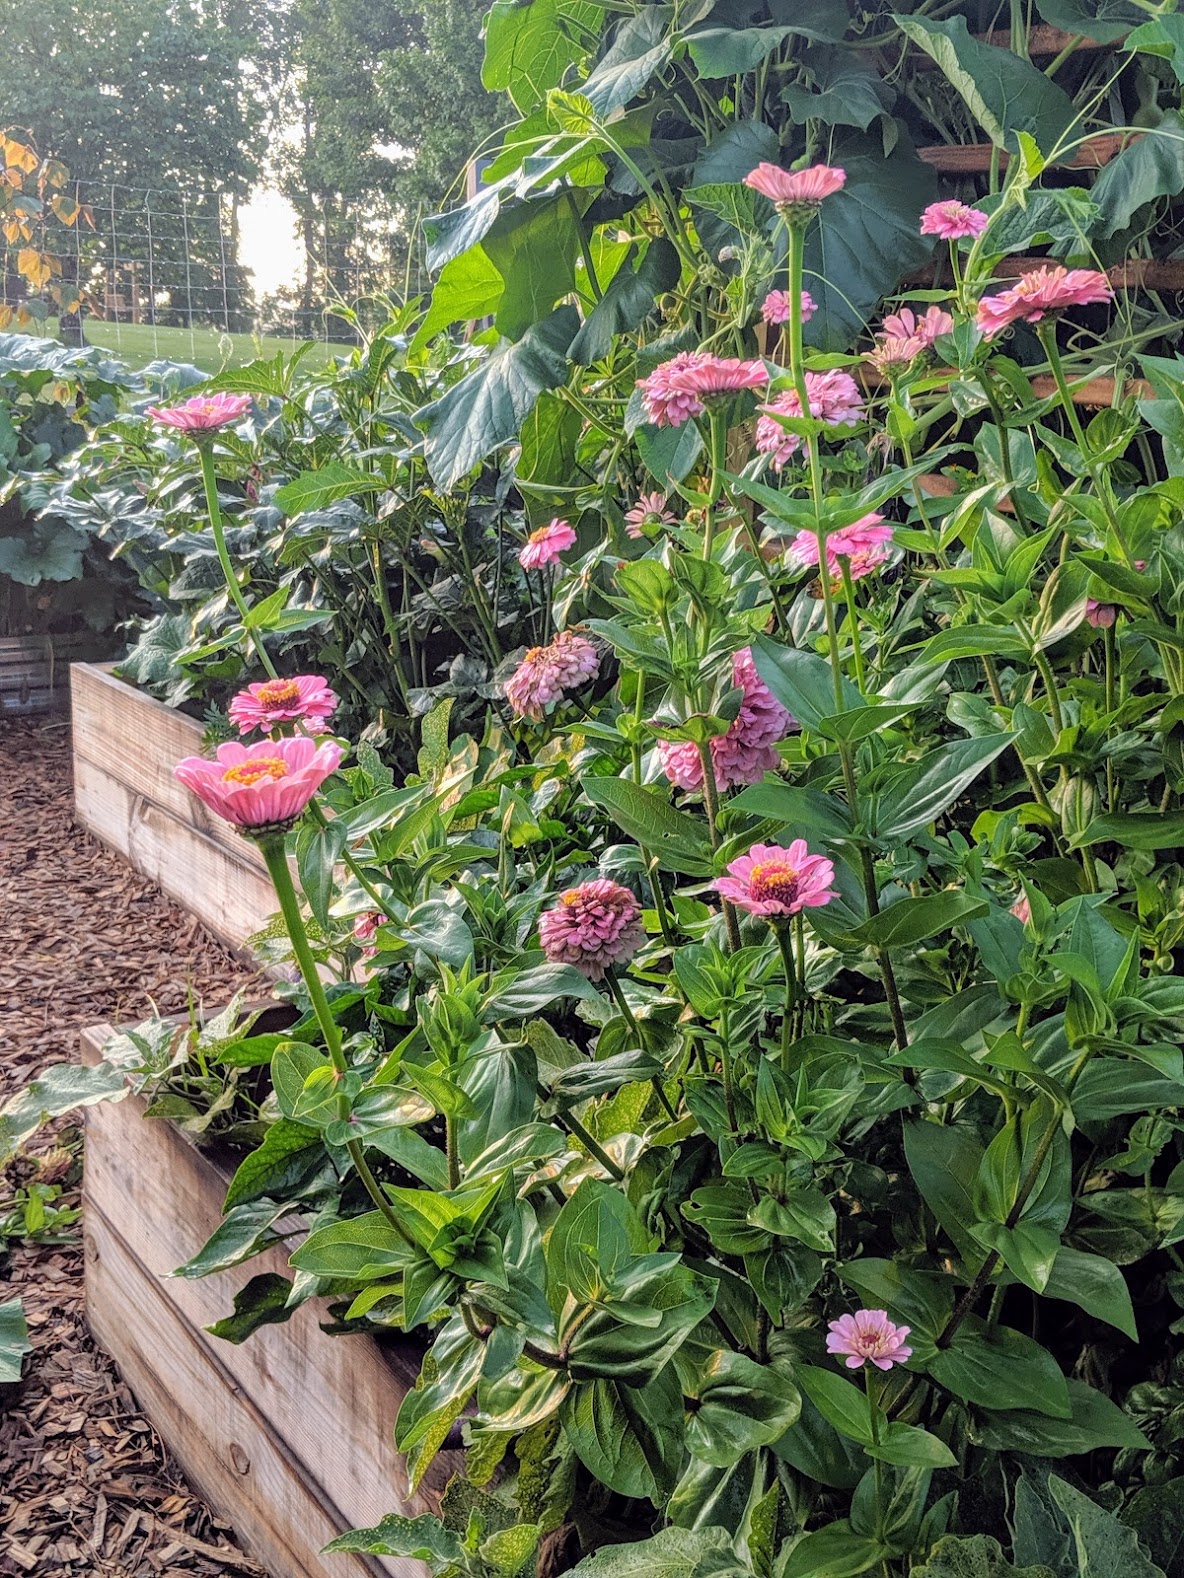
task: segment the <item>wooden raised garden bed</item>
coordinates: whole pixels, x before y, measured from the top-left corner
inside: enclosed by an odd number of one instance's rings
[[[258,849],[197,801],[174,777],[174,765],[185,756],[201,753],[202,725],[116,678],[109,665],[71,664],[75,814],[80,823],[113,848],[231,947],[237,948],[262,927],[278,906]]]
[[[455,1455],[441,1454],[420,1491],[408,1497],[405,1467],[393,1444],[394,1417],[419,1371],[419,1351],[363,1336],[330,1337],[319,1328],[325,1306],[306,1303],[284,1324],[261,1327],[238,1346],[210,1335],[205,1328],[231,1312],[235,1292],[252,1276],[270,1271],[291,1276],[283,1251],[273,1250],[229,1271],[194,1280],[169,1276],[198,1250],[219,1222],[230,1169],[190,1144],[167,1119],[143,1119],[144,1101],[130,1096],[122,1102],[88,1108],[84,1187],[87,1315],[95,1338],[112,1358],[192,1484],[233,1527],[243,1546],[277,1578],[424,1578],[426,1569],[413,1560],[319,1554],[325,1543],[351,1527],[370,1526],[392,1511],[412,1516],[436,1509],[444,1483],[457,1466]],[[82,1060],[96,1062],[111,1029],[102,1025],[82,1032]]]

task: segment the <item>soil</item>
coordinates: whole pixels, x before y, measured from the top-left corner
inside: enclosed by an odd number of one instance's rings
[[[21,1299],[33,1343],[16,1396],[0,1395],[0,1574],[57,1578],[203,1578],[228,1574],[267,1575],[235,1545],[233,1534],[189,1488],[109,1359],[95,1347],[85,1321],[81,1235],[77,1221],[29,1235],[12,1218],[14,1202],[34,1183],[61,1189],[50,1208],[80,1206],[81,1140],[77,1120],[64,1120],[35,1137],[24,1154],[0,1172],[0,1303]],[[97,1022],[134,1023],[158,1013],[184,1012],[196,997],[215,1010],[252,977],[251,970],[121,860],[73,822],[68,725],[58,717],[0,721],[0,1104],[46,1066],[78,1059],[78,1029]]]

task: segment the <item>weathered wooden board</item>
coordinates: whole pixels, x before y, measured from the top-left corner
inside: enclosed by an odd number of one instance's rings
[[[305,1305],[283,1325],[264,1327],[238,1346],[213,1337],[204,1328],[231,1312],[234,1293],[253,1275],[269,1271],[292,1275],[278,1249],[227,1272],[194,1281],[169,1275],[199,1248],[219,1221],[228,1174],[163,1120],[144,1120],[144,1102],[131,1096],[121,1103],[89,1108],[84,1183],[88,1316],[98,1342],[113,1358],[191,1481],[232,1525],[244,1546],[278,1578],[361,1578],[362,1574],[420,1578],[425,1570],[414,1561],[319,1555],[324,1543],[347,1528],[374,1524],[388,1511],[415,1515],[431,1509],[457,1460],[446,1455],[435,1465],[429,1484],[408,1496],[405,1466],[393,1443],[394,1416],[419,1367],[419,1352],[361,1337],[330,1338],[319,1328],[324,1306]],[[99,1026],[82,1033],[83,1060],[95,1061],[110,1030]]]
[[[106,666],[75,664],[71,666],[75,809],[78,820],[196,916],[223,941],[236,948],[262,927],[278,905],[258,850],[197,800],[174,778],[173,767],[185,756],[200,753],[202,730],[198,723],[115,678]]]

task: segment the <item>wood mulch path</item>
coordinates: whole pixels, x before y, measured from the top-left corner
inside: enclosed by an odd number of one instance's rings
[[[64,1244],[4,1238],[3,1226],[19,1190],[37,1182],[66,1186],[53,1206],[79,1206],[80,1153],[77,1132],[67,1121],[31,1142],[28,1154],[0,1171],[0,1300],[22,1299],[33,1345],[16,1398],[0,1400],[0,1574],[52,1578],[207,1578],[264,1573],[238,1550],[232,1533],[189,1488],[110,1361],[93,1345],[84,1316],[82,1249],[78,1225],[66,1229]],[[60,719],[0,720],[0,1103],[45,1066],[78,1058],[78,1029],[97,1022],[135,1022],[153,1014],[183,1012],[194,995],[219,1008],[250,973],[193,919],[72,822],[68,725]]]

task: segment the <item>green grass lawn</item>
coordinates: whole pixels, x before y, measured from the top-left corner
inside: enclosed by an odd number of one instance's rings
[[[302,341],[275,336],[229,335],[213,330],[156,327],[87,319],[84,328],[87,344],[105,347],[134,368],[140,368],[157,359],[190,363],[211,374],[258,359],[274,357],[278,350],[291,355]],[[306,357],[307,366],[325,366],[335,357],[348,354],[351,346],[329,342],[317,344]],[[51,323],[46,329],[52,333],[57,327]]]

